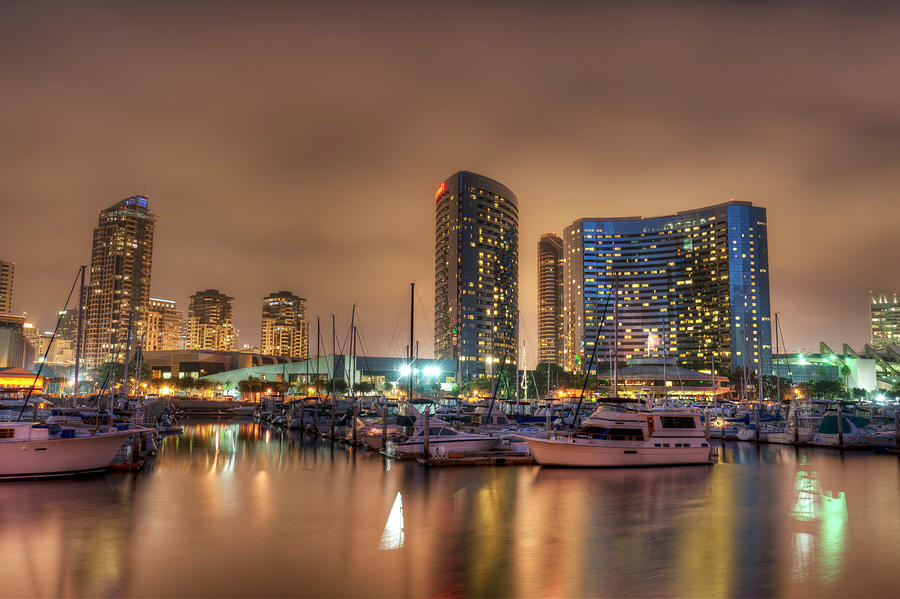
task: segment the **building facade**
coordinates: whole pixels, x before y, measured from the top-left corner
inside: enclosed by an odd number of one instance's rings
[[[32,369],[36,353],[34,347],[26,338],[24,334],[24,316],[0,315],[0,368],[11,368]]]
[[[870,311],[871,341],[874,346],[880,347],[892,344],[900,344],[900,302],[896,293],[891,294],[879,293],[874,294],[870,292]]]
[[[143,345],[144,351],[165,351],[183,349],[185,344],[186,330],[184,315],[183,311],[177,309],[175,301],[163,299],[151,298],[148,303],[147,324]]]
[[[202,290],[191,296],[188,315],[188,331],[186,349],[192,350],[232,351],[236,348],[237,335],[233,325],[232,298],[214,289]]]
[[[124,359],[128,342],[128,329],[132,325],[132,339],[138,339],[143,335],[146,323],[146,312],[150,294],[152,254],[156,216],[149,212],[149,201],[146,196],[137,195],[128,198],[99,213],[98,225],[94,230],[89,285],[87,291],[87,322],[84,357],[85,367],[94,368],[108,361]]]
[[[263,299],[261,329],[261,341],[260,350],[263,355],[286,356],[302,359],[306,359],[308,351],[307,342],[306,300],[288,291],[272,292]]]
[[[15,264],[9,261],[0,260],[0,314],[12,314],[12,295],[14,278]]]
[[[709,371],[714,360],[717,373],[742,368],[771,373],[771,338],[766,210],[746,202],[732,202],[655,218],[602,218],[577,220],[564,231],[564,298],[565,368],[581,372],[598,342],[595,361],[603,371],[614,359],[618,362],[637,357],[671,357],[688,368]]]
[[[508,362],[515,362],[517,352],[518,272],[518,210],[516,196],[505,185],[476,173],[461,171],[444,180],[435,192],[436,227],[435,282],[435,356],[439,359],[456,361],[462,380],[467,380],[480,373],[490,373],[505,355]]]
[[[563,240],[553,232],[541,236],[538,245],[538,323],[539,363],[547,363],[563,366],[564,335],[563,312]]]

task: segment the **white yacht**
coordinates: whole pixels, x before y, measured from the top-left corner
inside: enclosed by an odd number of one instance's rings
[[[432,417],[429,422],[429,454],[440,456],[452,454],[481,453],[493,449],[499,442],[501,438],[483,434],[461,432],[452,428],[448,422]],[[424,416],[416,420],[412,435],[404,440],[389,441],[387,445],[387,454],[393,457],[415,457],[424,455]]]
[[[710,463],[710,446],[700,422],[700,414],[697,410],[645,411],[606,406],[601,406],[587,418],[579,434],[555,439],[526,438],[531,453],[540,465],[578,467],[621,467],[705,464]]]
[[[89,431],[83,428],[65,427],[27,422],[0,422],[0,479],[57,477],[99,472],[109,467],[113,459],[129,437],[151,430],[140,428]]]

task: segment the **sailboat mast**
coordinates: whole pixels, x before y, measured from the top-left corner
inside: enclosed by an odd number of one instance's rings
[[[413,377],[412,373],[413,365],[414,337],[414,302],[415,284],[413,281],[410,285],[410,335],[408,349],[408,362],[410,370],[408,384],[408,399],[411,401],[413,397]]]
[[[776,380],[776,398],[780,406],[781,399],[780,382],[780,378],[778,370],[773,359],[773,369],[775,374]],[[775,341],[776,349],[775,353],[776,357],[779,353],[778,325],[778,314],[776,311],[775,316]]]
[[[614,304],[613,319],[613,396],[618,398],[618,357],[617,353],[618,337],[618,274],[616,274],[614,281],[614,296],[613,300]]]
[[[350,330],[350,346],[348,350],[350,364],[348,369],[349,379],[348,389],[351,396],[353,395],[355,374],[354,353],[355,331],[355,318],[356,306],[354,303],[352,307]]]
[[[73,407],[77,406],[79,394],[79,367],[81,359],[82,349],[82,343],[84,320],[83,306],[84,302],[84,286],[86,265],[80,266],[80,291],[78,307],[76,348],[74,378],[74,390]]]

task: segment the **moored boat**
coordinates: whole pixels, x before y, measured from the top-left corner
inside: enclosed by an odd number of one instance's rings
[[[26,422],[0,422],[0,479],[12,479],[58,477],[100,472],[108,468],[119,450],[131,435],[145,433],[151,429],[133,428],[124,430],[96,431],[78,430],[74,428]]]
[[[569,437],[552,439],[526,438],[531,453],[539,464],[545,466],[588,467],[620,467],[706,464],[710,462],[710,445],[701,426],[699,413],[682,411],[646,411],[613,409],[602,405],[587,419],[580,433]]]

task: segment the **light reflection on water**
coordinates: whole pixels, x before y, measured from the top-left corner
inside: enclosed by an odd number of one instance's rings
[[[410,463],[389,463],[374,454],[243,423],[189,424],[184,435],[165,439],[153,469],[143,475],[113,474],[87,480],[0,484],[0,549],[4,558],[3,596],[666,596],[689,597],[716,596],[894,596],[894,566],[900,561],[900,468],[897,457],[729,443],[719,448],[720,462],[714,466],[633,470],[571,470],[531,467],[426,469]]]

